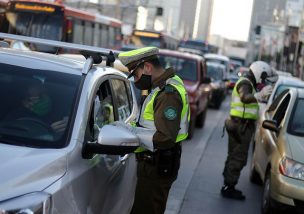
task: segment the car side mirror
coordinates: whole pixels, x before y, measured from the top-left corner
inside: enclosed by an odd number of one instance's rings
[[[86,158],[90,157],[93,154],[99,154],[120,155],[124,155],[129,153],[133,153],[139,146],[139,141],[136,135],[132,133],[125,128],[112,125],[106,125],[101,128],[99,133],[97,142],[85,142],[82,153],[83,157]]]
[[[206,77],[202,79],[202,83],[206,84],[210,84],[211,82],[211,78],[210,77]]]
[[[279,130],[279,128],[277,122],[274,120],[264,120],[262,124],[262,127],[269,130],[273,131],[277,133]]]

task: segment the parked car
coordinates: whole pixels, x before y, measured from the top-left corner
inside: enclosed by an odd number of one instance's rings
[[[125,74],[109,66],[100,67],[95,65],[100,59],[97,55],[101,54],[107,58],[106,54],[104,49],[96,49],[97,54],[93,57],[89,57],[96,48],[40,39],[39,44],[43,41],[43,45],[67,45],[71,48],[89,48],[86,62],[69,59],[63,56],[44,53],[6,48],[0,48],[0,97],[1,101],[0,110],[0,213],[126,213],[130,213],[132,207],[136,182],[136,162],[133,154],[129,154],[139,145],[136,135],[118,127],[107,125],[108,123],[119,120],[127,123],[135,118],[138,111],[133,90]],[[22,39],[34,42],[32,38],[18,36]],[[0,37],[9,37],[0,33]],[[56,125],[54,121],[61,121]]]
[[[279,75],[278,79],[275,84],[273,90],[272,94],[271,94],[266,103],[259,103],[260,109],[260,114],[263,112],[266,107],[266,106],[270,106],[274,99],[279,96],[280,93],[286,89],[293,88],[304,88],[304,82],[301,80],[295,77],[283,76]]]
[[[239,76],[232,74],[230,74],[228,78],[228,81],[226,83],[227,88],[231,90],[233,90],[234,87],[236,83],[239,79]]]
[[[207,77],[210,77],[211,79],[211,84],[210,82],[211,90],[211,98],[209,104],[214,107],[217,108],[218,108],[222,105],[221,104],[225,97],[226,93],[226,79],[224,79],[224,76],[225,68],[223,65],[216,63],[211,62],[207,62]]]
[[[205,54],[204,57],[207,63],[208,62],[212,62],[221,64],[225,66],[225,70],[224,77],[226,80],[229,76],[230,70],[230,61],[228,57],[223,55],[217,54],[207,53],[209,54]]]
[[[204,125],[206,116],[210,93],[210,79],[206,75],[206,65],[203,57],[196,55],[188,53],[184,53],[176,51],[164,50],[160,50],[159,57],[161,63],[165,68],[169,67],[173,67],[175,69],[176,73],[183,81],[188,94],[191,114],[191,118],[188,137],[191,138],[194,132],[195,126],[202,128]]]
[[[304,89],[300,89],[292,88],[281,93],[267,109],[260,119],[262,126],[258,127],[261,134],[255,137],[255,143],[252,161],[251,177],[251,181],[255,182],[262,181],[264,185],[262,204],[262,213],[274,213],[279,209],[285,209],[287,205],[298,209],[299,213],[303,213],[304,193],[304,145],[303,147],[304,139]]]

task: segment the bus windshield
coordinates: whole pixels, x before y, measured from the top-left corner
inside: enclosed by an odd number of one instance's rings
[[[60,41],[62,40],[63,32],[63,15],[56,14],[56,15],[52,14],[24,12],[7,12],[6,17],[9,23],[9,33],[20,35],[29,36],[40,38],[55,40]],[[35,45],[35,49],[39,51],[48,52],[54,52],[53,47],[49,47],[42,45]]]
[[[131,39],[131,44],[137,47],[141,47],[150,46],[160,47],[161,45],[160,38],[150,37],[139,36],[133,35]]]

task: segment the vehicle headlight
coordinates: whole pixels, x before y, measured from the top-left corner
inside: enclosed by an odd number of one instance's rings
[[[286,157],[284,157],[281,161],[279,167],[279,169],[281,173],[282,174],[289,177],[301,180],[304,180],[304,164],[302,164],[291,159]]]
[[[35,193],[29,194],[9,200],[6,201],[2,203],[0,203],[0,214],[50,214],[51,212],[51,198],[48,194],[38,192],[40,193]]]

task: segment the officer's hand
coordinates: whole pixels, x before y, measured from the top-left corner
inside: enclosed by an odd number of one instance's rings
[[[267,102],[269,97],[271,94],[273,90],[273,87],[269,85],[264,87],[263,87],[261,91],[255,94],[254,95],[258,102]]]
[[[65,131],[67,125],[68,119],[68,117],[64,117],[64,119],[59,121],[57,121],[51,124],[51,127],[54,131],[55,132],[57,133]]]

